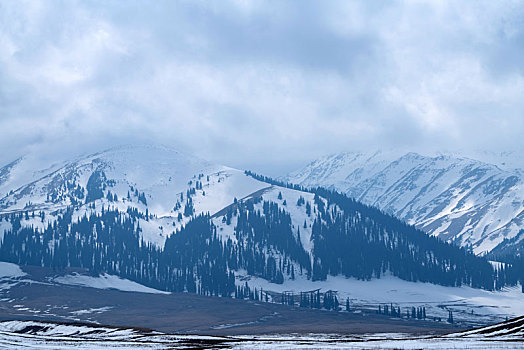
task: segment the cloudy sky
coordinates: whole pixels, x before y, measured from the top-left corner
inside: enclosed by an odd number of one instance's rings
[[[123,143],[158,142],[222,163],[278,175],[319,156],[344,150],[399,149],[419,151],[524,150],[524,1],[267,1],[34,1],[0,1],[0,162],[5,163],[21,153],[38,151],[85,152]]]

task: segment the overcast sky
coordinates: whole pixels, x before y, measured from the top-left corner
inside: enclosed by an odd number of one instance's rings
[[[524,1],[260,1],[19,1],[0,1],[0,161],[4,163],[25,152],[60,150],[71,153],[96,150],[118,144],[136,142],[159,142],[223,164],[279,175],[321,155],[342,151],[397,148],[418,151],[487,149],[497,151],[524,149]]]

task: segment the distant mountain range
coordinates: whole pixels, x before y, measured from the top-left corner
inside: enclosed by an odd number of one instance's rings
[[[524,223],[524,186],[522,170],[512,168],[518,162],[512,154],[504,154],[499,157],[486,153],[482,154],[484,159],[498,160],[497,165],[456,155],[446,155],[426,156],[415,153],[400,154],[393,152],[378,152],[369,153],[343,153],[327,156],[314,161],[302,168],[287,175],[283,180],[308,187],[321,186],[338,190],[359,201],[377,207],[386,212],[402,219],[433,236],[464,246],[471,246],[476,254],[484,254],[503,244],[505,253],[511,253],[512,249],[522,244]]]
[[[57,268],[79,267],[95,272],[117,275],[157,289],[172,291],[187,291],[210,295],[253,297],[258,292],[244,288],[234,276],[239,273],[279,284],[296,279],[319,281],[338,275],[368,280],[390,274],[405,280],[427,282],[449,286],[467,285],[478,288],[498,289],[506,284],[515,285],[518,279],[515,275],[499,277],[486,260],[432,237],[392,216],[340,194],[324,189],[309,190],[210,162],[159,145],[135,145],[114,148],[41,167],[34,162],[38,155],[28,155],[0,168],[0,238],[0,259],[11,263]],[[409,154],[388,165],[377,157],[376,163],[360,160],[353,164],[376,164],[370,168],[362,167],[352,173],[353,178],[374,183],[362,187],[365,198],[352,191],[349,195],[379,206],[385,187],[398,187],[387,202],[391,208],[405,207],[407,212],[419,213],[405,197],[427,182],[430,172],[424,172],[434,162],[442,162],[453,168],[452,161],[442,158],[424,163],[424,157]],[[322,161],[314,172],[306,173],[297,182],[308,185],[340,170],[328,161]],[[495,174],[496,168],[471,166],[471,174],[462,175],[463,186],[491,171]],[[493,193],[506,192],[521,180],[515,175],[493,181],[500,185],[492,188]],[[352,164],[345,155],[334,159],[336,164]],[[438,208],[446,211],[448,198],[442,197],[442,206],[428,209],[435,213]],[[411,172],[402,184],[394,180],[398,175]],[[458,182],[449,174],[440,174],[450,182]],[[433,193],[439,190],[427,185],[424,192]],[[418,172],[410,168],[415,162],[421,162]],[[459,174],[468,166],[464,165],[455,172]],[[439,178],[439,172],[435,170],[433,176]]]

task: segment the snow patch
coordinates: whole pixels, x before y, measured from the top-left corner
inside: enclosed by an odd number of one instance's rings
[[[11,278],[22,277],[26,275],[21,269],[18,265],[12,263],[4,262],[0,262],[0,278]]]
[[[297,273],[295,280],[286,279],[283,284],[275,284],[261,278],[249,276],[245,271],[238,271],[236,275],[237,285],[242,286],[247,282],[250,287],[280,293],[284,291],[292,291],[297,294],[302,291],[321,289],[322,291],[333,290],[338,292],[338,298],[342,304],[349,297],[353,305],[374,310],[380,304],[393,304],[401,307],[404,313],[405,308],[415,306],[425,306],[430,317],[440,317],[446,320],[449,310],[453,310],[455,318],[476,322],[481,320],[485,323],[503,320],[507,316],[516,316],[524,314],[524,298],[520,286],[502,289],[502,291],[489,291],[467,287],[448,287],[426,283],[405,281],[389,275],[367,281],[339,276],[328,276],[326,281],[309,281],[304,274]]]
[[[147,287],[138,283],[112,275],[104,274],[100,276],[96,277],[77,274],[72,274],[53,278],[52,281],[60,284],[89,287],[100,289],[114,289],[124,291],[158,294],[171,294],[168,292],[162,291]]]

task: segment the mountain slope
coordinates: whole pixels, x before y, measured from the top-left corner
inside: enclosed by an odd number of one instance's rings
[[[23,211],[51,213],[73,206],[77,217],[95,210],[110,206],[123,211],[133,208],[155,216],[157,225],[153,226],[144,220],[143,229],[144,239],[161,247],[168,235],[188,221],[190,216],[208,212],[212,214],[232,203],[234,198],[241,198],[268,185],[244,175],[242,171],[215,164],[158,145],[139,145],[118,147],[58,164],[46,169],[31,169],[31,161],[34,156],[23,157],[0,169],[2,190],[6,195],[0,198],[0,215]],[[187,191],[198,182],[203,188],[192,196],[192,214],[184,215]],[[36,220],[33,224],[39,227],[45,227],[45,220]]]
[[[486,260],[431,237],[393,217],[341,194],[322,189],[308,191],[253,174],[214,164],[159,146],[134,146],[117,148],[63,162],[46,170],[31,170],[31,182],[10,190],[0,201],[1,259],[9,262],[62,269],[76,267],[126,278],[159,290],[192,292],[207,295],[254,297],[258,292],[237,283],[235,273],[241,271],[279,285],[299,277],[315,280],[326,280],[328,276],[353,277],[366,280],[380,277],[388,273],[405,280],[427,282],[449,286],[464,285],[491,290],[517,284],[518,276],[498,274]],[[21,182],[15,175],[17,167],[30,167],[22,160],[5,169],[6,184]]]
[[[432,235],[438,236],[444,240],[456,242],[464,246],[471,245],[476,254],[482,254],[490,251],[505,239],[514,237],[524,225],[524,186],[520,171],[503,170],[494,165],[462,157],[442,156],[429,157],[413,153],[401,155],[391,152],[377,152],[372,154],[356,153],[344,153],[319,159],[285,177],[286,181],[309,187],[320,186],[337,189],[362,202],[380,208],[386,212],[401,218]]]

